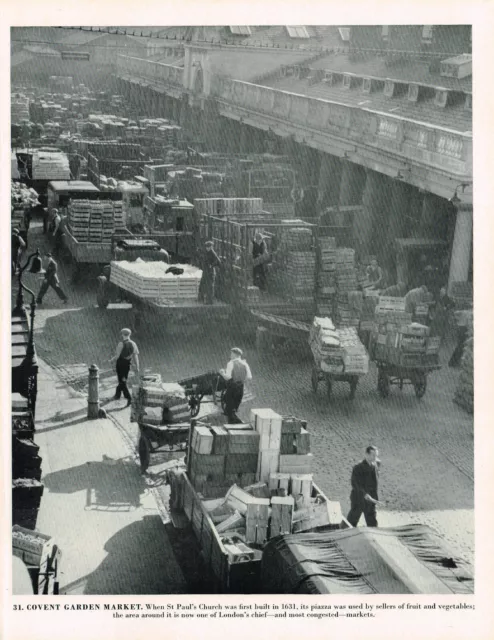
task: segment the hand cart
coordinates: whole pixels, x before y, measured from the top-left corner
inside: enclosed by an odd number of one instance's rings
[[[438,364],[427,364],[411,366],[397,365],[384,361],[376,360],[378,371],[377,389],[382,398],[388,397],[391,385],[399,386],[400,390],[403,390],[404,385],[413,385],[416,396],[419,400],[425,395],[427,387],[427,378],[428,374],[442,367]]]
[[[192,418],[197,417],[200,411],[201,403],[206,398],[210,398],[205,402],[211,402],[215,405],[219,405],[223,411],[225,410],[224,397],[226,389],[226,380],[219,372],[209,371],[207,373],[185,379],[178,382],[185,390],[186,395],[188,399]]]
[[[190,423],[181,423],[165,425],[155,425],[139,422],[140,435],[138,445],[138,451],[141,469],[142,474],[149,468],[151,455],[158,452],[158,450],[165,446],[169,447],[168,451],[185,451],[190,427]]]
[[[173,424],[173,423],[157,425],[139,422],[140,438],[139,436],[138,450],[142,473],[149,467],[151,455],[167,445],[169,451],[185,451],[190,427],[190,422]],[[203,374],[185,379],[178,382],[184,389],[189,405],[192,418],[198,417],[202,402],[211,402],[215,405],[220,405],[223,411],[225,410],[224,397],[226,389],[226,381],[220,373],[214,371],[210,371]]]
[[[350,386],[350,400],[354,399],[360,376],[365,374],[349,373],[333,373],[322,369],[321,366],[322,362],[315,360],[312,367],[311,380],[313,392],[317,394],[318,385],[320,381],[325,381],[327,386],[327,392],[328,400],[331,400],[332,386],[334,382],[347,382]]]

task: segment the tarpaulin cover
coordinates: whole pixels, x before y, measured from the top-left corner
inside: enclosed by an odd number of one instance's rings
[[[262,560],[262,584],[264,593],[329,594],[471,594],[475,591],[472,567],[449,551],[437,533],[426,525],[408,525],[394,528],[354,528],[345,530],[282,536],[271,541],[265,548]]]

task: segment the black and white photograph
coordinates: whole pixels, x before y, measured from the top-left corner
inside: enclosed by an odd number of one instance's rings
[[[475,593],[473,217],[472,24],[449,24],[446,10],[442,24],[167,26],[165,13],[151,26],[80,25],[16,27],[10,28],[12,595],[41,596],[138,596],[234,596],[349,596],[456,596],[466,602]],[[242,616],[252,616],[257,605],[246,597]]]

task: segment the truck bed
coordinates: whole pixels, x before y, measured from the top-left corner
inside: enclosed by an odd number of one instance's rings
[[[110,262],[112,258],[112,241],[99,243],[93,242],[79,242],[72,234],[69,228],[66,226],[64,231],[65,235],[65,245],[70,254],[75,262],[79,263],[96,264],[105,264]],[[119,235],[133,235],[127,230],[123,231],[119,231]]]

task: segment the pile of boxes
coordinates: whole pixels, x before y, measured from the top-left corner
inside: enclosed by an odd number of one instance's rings
[[[353,249],[345,248],[338,248],[335,253],[336,301],[334,317],[335,321],[338,326],[349,326],[358,327],[360,320],[360,311],[359,306],[354,304],[355,296],[352,298],[351,293],[357,293],[357,272],[355,266],[355,253]]]
[[[33,180],[70,180],[70,170],[68,156],[64,153],[47,152],[35,151],[32,157],[32,176]]]
[[[252,409],[250,424],[226,425],[220,427],[194,426],[192,437],[189,466],[190,481],[203,500],[204,505],[223,540],[228,553],[228,545],[236,546],[240,539],[245,560],[249,558],[249,545],[262,545],[268,540],[279,535],[309,530],[319,526],[334,524],[327,500],[314,489],[310,448],[310,437],[304,421],[294,417],[283,417],[270,409]],[[242,555],[238,548],[234,552]]]
[[[317,287],[316,299],[318,316],[332,316],[333,314],[336,291],[336,242],[335,238],[329,237],[320,237],[318,241],[317,258],[318,262]]]
[[[262,211],[263,203],[262,198],[195,198],[194,203],[196,213],[200,215],[206,215],[222,217],[250,216],[255,217]]]
[[[89,242],[93,243],[110,242],[112,234],[117,230],[123,228],[123,210],[121,201],[113,201],[107,200],[103,201],[89,200],[73,200],[68,207],[68,225],[73,236],[78,242]]]
[[[315,280],[315,271],[316,257],[314,251],[290,251],[286,253],[284,275],[285,273],[285,291],[291,301],[295,303],[304,303],[311,304],[314,298]]]
[[[42,470],[42,459],[39,455],[39,447],[34,441],[34,424],[31,413],[27,407],[27,401],[16,394],[13,394],[12,403],[12,499],[13,523],[21,525],[29,529],[35,528],[44,488],[41,478]]]
[[[430,337],[430,330],[428,326],[412,322],[412,314],[405,312],[405,298],[387,298],[381,297],[375,311],[375,324],[370,337],[370,346],[374,359],[401,366],[437,365],[440,343],[440,338]]]
[[[163,383],[159,377],[135,386],[132,391],[131,422],[138,422],[158,426],[165,424],[178,424],[190,420],[190,407],[183,387],[176,383]]]
[[[321,318],[315,317],[311,326],[309,337],[309,342],[315,361],[324,373],[341,374],[364,375],[368,372],[369,358],[366,349],[359,339],[357,331],[354,327],[344,327],[337,329],[330,318]]]
[[[11,95],[11,120],[12,124],[16,124],[21,122],[30,120],[29,98],[27,96],[19,94]]]
[[[165,305],[181,300],[197,301],[202,274],[201,270],[189,264],[177,264],[173,266],[183,272],[178,274],[169,271],[169,265],[163,262],[153,261],[146,262],[138,258],[133,262],[121,260],[111,262],[111,273],[110,278],[112,283],[133,294],[143,299],[153,300],[156,304]]]

